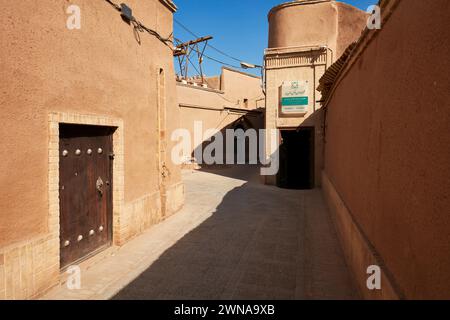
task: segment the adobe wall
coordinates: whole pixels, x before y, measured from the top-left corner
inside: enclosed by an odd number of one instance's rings
[[[192,149],[190,153],[184,155],[187,159],[192,157],[194,150],[201,145],[194,140],[194,126],[195,122],[201,123],[202,129],[204,134],[206,130],[213,129],[220,131],[240,119],[246,114],[256,109],[262,109],[264,106],[264,96],[261,86],[261,78],[229,68],[223,67],[220,77],[216,84],[218,88],[211,88],[210,80],[207,80],[209,87],[207,88],[190,84],[177,83],[177,93],[181,116],[180,128],[187,129],[190,133],[192,141]],[[263,113],[259,115],[246,115],[250,122],[258,129],[263,127]],[[230,110],[226,108],[232,108],[235,110]]]
[[[83,123],[123,124],[123,151],[124,168],[116,185],[123,183],[123,206],[117,214],[121,214],[120,236],[114,240],[120,244],[140,232],[142,228],[135,219],[147,219],[151,209],[161,207],[158,187],[157,136],[158,72],[163,68],[165,75],[164,102],[167,112],[167,132],[179,127],[180,120],[177,105],[173,63],[171,50],[149,34],[140,33],[141,44],[138,44],[133,34],[133,28],[124,22],[117,11],[105,1],[78,0],[76,4],[81,8],[81,30],[68,30],[66,26],[68,1],[58,0],[46,6],[34,0],[24,0],[19,3],[9,2],[3,4],[1,12],[0,66],[4,80],[0,84],[1,123],[0,172],[0,300],[5,293],[7,298],[29,297],[43,290],[59,271],[56,255],[60,244],[56,234],[50,232],[58,220],[48,213],[58,208],[58,202],[49,198],[49,187],[58,182],[50,178],[56,174],[50,171],[52,156],[57,160],[58,152],[50,142],[57,134],[57,121],[79,121]],[[165,37],[172,32],[172,11],[160,0],[143,1],[132,0],[128,2],[136,18]],[[167,186],[172,211],[182,205],[182,188],[179,168],[171,164],[170,158],[166,162],[170,170]],[[9,278],[33,263],[34,259],[44,259],[42,267],[39,283],[23,282]],[[53,255],[51,259],[33,249],[39,242],[43,251]],[[18,253],[16,245],[24,249]],[[156,220],[162,219],[160,211]]]
[[[327,120],[324,179],[325,191],[331,207],[337,219],[347,256],[364,296],[368,298],[392,298],[427,299],[450,298],[450,230],[449,199],[450,119],[448,96],[449,89],[448,72],[450,65],[448,54],[450,48],[448,22],[442,10],[449,7],[446,0],[429,1],[410,0],[397,2],[398,6],[379,32],[371,34],[338,82],[335,92],[327,106]],[[386,281],[382,282],[382,292],[369,292],[366,287],[366,270],[369,264],[381,264]]]
[[[273,8],[268,15],[269,23],[269,39],[268,48],[298,47],[305,46],[319,46],[326,45],[333,51],[334,57],[334,62],[343,53],[348,45],[353,41],[358,38],[366,23],[367,17],[366,13],[354,7],[344,3],[334,1],[324,0],[310,1],[312,0],[303,0],[284,3]]]
[[[236,101],[241,108],[254,109],[264,104],[259,103],[264,99],[264,95],[262,91],[262,82],[260,77],[248,75],[225,67],[222,68],[221,81],[221,89],[224,93],[224,97],[232,102]],[[248,104],[244,105],[244,99],[248,99]]]
[[[314,152],[314,179],[316,188],[320,186],[320,175],[322,166],[323,140],[323,120],[320,103],[321,95],[316,89],[319,84],[319,79],[324,73],[326,69],[331,63],[326,51],[314,52],[309,51],[289,54],[283,53],[283,50],[278,50],[266,56],[266,93],[267,91],[266,106],[265,127],[268,131],[266,133],[266,158],[268,159],[276,149],[272,148],[270,135],[273,130],[294,130],[301,126],[306,127],[314,128],[314,139],[315,143]],[[308,92],[309,104],[307,109],[307,113],[303,115],[282,115],[280,111],[280,87],[284,81],[297,81],[300,80],[309,81]],[[266,176],[264,181],[268,184],[276,184],[275,176]]]
[[[338,59],[350,43],[358,39],[366,24],[366,13],[352,6],[335,1],[321,0],[316,1],[304,0],[283,3],[273,8],[269,13],[269,44],[265,54],[266,80],[266,129],[294,130],[300,127],[313,127],[315,143],[314,156],[314,178],[316,187],[321,186],[321,173],[323,165],[323,116],[321,110],[321,94],[317,89],[320,79],[330,65]],[[302,115],[282,115],[280,111],[280,88],[284,81],[308,81],[308,95],[309,101],[307,112]],[[270,137],[266,135],[266,158],[268,159],[278,146],[270,147]],[[266,184],[276,184],[276,176],[265,176]]]
[[[324,45],[328,45],[332,48],[336,48],[337,28],[337,9],[328,1],[315,1],[308,3],[308,1],[294,1],[285,3],[273,8],[269,14],[269,48],[300,46]]]
[[[368,17],[367,13],[347,4],[341,2],[337,2],[333,4],[337,10],[338,14],[338,28],[336,48],[336,57],[335,61],[342,55],[350,44],[358,39],[365,28],[367,24]]]

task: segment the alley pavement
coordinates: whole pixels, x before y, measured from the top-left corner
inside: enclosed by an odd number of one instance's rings
[[[181,211],[120,248],[110,249],[94,263],[82,268],[81,289],[70,291],[64,283],[48,292],[42,299],[264,299],[354,299],[359,297],[346,266],[342,252],[320,190],[287,190],[261,184],[256,166],[237,166],[195,171],[184,171],[183,176],[186,186],[186,204]]]

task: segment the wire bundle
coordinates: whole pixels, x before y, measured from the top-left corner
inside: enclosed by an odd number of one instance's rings
[[[135,37],[137,41],[139,44],[141,43],[139,33],[146,32],[155,37],[160,41],[169,46],[168,43],[174,44],[172,39],[173,33],[171,33],[168,37],[164,37],[162,36],[156,31],[147,27],[138,20],[133,16],[132,16],[129,22],[133,25]],[[118,12],[122,12],[122,8],[118,5],[110,0],[104,0],[108,3],[114,7]]]

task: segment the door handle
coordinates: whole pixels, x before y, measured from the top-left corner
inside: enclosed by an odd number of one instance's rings
[[[96,182],[96,188],[100,195],[101,197],[103,194],[103,187],[104,183],[102,179],[100,178],[102,177],[99,177]]]

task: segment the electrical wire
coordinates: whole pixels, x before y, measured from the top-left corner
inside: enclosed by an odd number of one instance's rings
[[[173,18],[175,23],[177,24],[183,29],[196,38],[199,38],[199,36],[194,33],[185,26],[175,18]]]
[[[194,51],[197,53],[201,54],[201,55],[209,60],[213,61],[219,64],[227,66],[232,68],[241,69],[245,69],[241,66],[233,65],[217,59],[209,56],[201,52],[197,49],[196,48],[192,48],[190,49]],[[182,41],[178,39],[175,38],[176,41],[180,43],[182,43]]]
[[[221,64],[232,68],[241,69],[246,69],[241,66],[233,65],[222,61],[211,57],[205,54],[203,54],[204,57],[210,60],[219,64]],[[194,49],[194,51],[198,52],[198,50]]]
[[[219,97],[226,101],[235,105],[239,105],[239,100],[235,101],[232,101],[224,97],[220,94],[216,92],[215,92]],[[198,73],[200,74],[199,70],[197,68],[193,62],[188,58],[190,57],[186,57],[188,61],[194,68],[197,72]],[[254,98],[247,99],[250,101],[252,101],[264,96],[264,95],[262,92],[261,94]],[[213,88],[204,76],[203,79],[207,84],[209,87]]]
[[[167,44],[169,43],[174,44],[173,39],[173,32],[167,37],[161,36],[158,32],[147,27],[134,17],[129,21],[133,25],[135,37],[139,44],[141,43],[140,41],[139,32],[146,32],[155,37],[173,50],[173,48]],[[195,51],[200,54],[207,59],[217,63],[223,65],[233,68],[240,69],[246,69],[239,65],[234,65],[220,60],[200,52],[196,48],[191,48]],[[229,55],[213,46],[207,43],[206,45],[214,50],[227,57],[238,62],[241,62],[241,60]],[[200,38],[180,22],[174,18],[174,21],[190,34],[197,38]],[[121,12],[122,10],[120,6],[110,0],[104,0],[116,9],[117,11]],[[181,42],[180,40],[176,39],[174,40]]]
[[[207,46],[219,53],[229,58],[238,62],[244,61],[241,59],[239,59],[232,56],[226,53],[210,44],[207,44]],[[193,36],[197,38],[199,38],[199,36],[197,35],[188,28],[183,24],[181,22],[174,18],[175,23],[177,24],[183,29]],[[240,66],[239,68],[241,68]]]
[[[156,31],[149,28],[144,25],[133,16],[130,22],[133,26],[135,32],[136,40],[140,43],[138,32],[146,32],[154,36],[163,43],[167,45],[168,42],[174,44],[172,39],[173,35],[173,31],[168,37],[163,37]],[[191,49],[200,54],[206,58],[217,63],[228,66],[233,68],[244,69],[240,66],[236,66],[219,60],[206,55],[197,49],[193,48]],[[236,61],[240,62],[240,60],[228,55],[220,50],[208,44],[206,45],[210,47],[220,53]],[[108,3],[115,8],[118,12],[122,12],[122,8],[111,0],[104,0]],[[175,22],[192,35],[197,38],[200,38],[178,21],[179,20],[174,19]],[[232,101],[215,92],[219,97],[226,101],[237,105],[239,101]],[[187,61],[192,65],[196,72],[200,74],[200,72],[198,69],[188,56],[186,56]],[[211,87],[212,87],[205,78],[203,78],[206,83]],[[174,38],[177,42],[182,43],[179,39]]]
[[[240,66],[234,65],[233,65],[209,56],[195,48],[191,48],[191,50],[195,51],[195,52],[200,54],[207,59],[213,61],[217,63],[231,68],[240,69],[245,69]],[[177,41],[179,41],[178,39]]]
[[[159,34],[158,32],[147,27],[134,17],[131,17],[130,23],[133,25],[134,30],[136,38],[136,39],[140,45],[140,38],[138,32],[144,32],[144,31],[155,37],[166,45],[170,47],[168,43],[174,44],[172,39],[173,33],[171,33],[168,37],[164,37]],[[104,0],[108,3],[114,7],[117,11],[122,12],[122,7],[110,0]]]
[[[173,41],[171,38],[173,34],[172,32],[168,37],[163,37],[157,32],[153,30],[148,28],[139,21],[137,20],[133,17],[133,20],[130,22],[132,22],[135,29],[136,30],[140,32],[144,32],[145,31],[150,34],[157,38],[159,40],[167,45],[167,43],[172,43],[173,45]]]
[[[116,10],[120,12],[121,11],[121,7],[118,5],[114,3],[110,0],[105,0],[106,2],[113,6]]]
[[[208,56],[203,53],[202,53],[198,50],[194,48],[192,48],[192,50],[198,53],[203,54],[201,55],[208,59],[216,62],[223,65],[236,69],[241,69],[245,70],[247,69],[239,66],[232,65],[221,61],[215,59]],[[263,88],[263,95],[265,95],[264,90]],[[201,73],[198,70],[196,71],[199,73]],[[261,79],[263,80],[263,78],[261,75]],[[256,97],[259,98],[259,97],[260,96]]]
[[[221,98],[226,101],[230,103],[234,103],[232,104],[237,105],[239,104],[238,101],[232,101],[226,98],[220,94],[214,91],[214,93],[218,95]],[[187,61],[189,62],[196,71],[196,72],[200,74],[200,72],[193,62],[186,56]],[[204,76],[203,79],[207,84],[209,87],[213,88]]]

